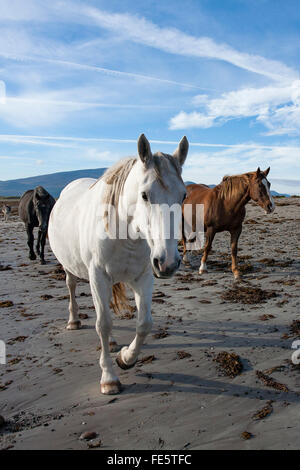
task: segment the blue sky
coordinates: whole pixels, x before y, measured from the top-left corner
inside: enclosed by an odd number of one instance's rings
[[[300,10],[298,0],[138,0],[84,0],[54,0],[50,3],[40,0],[0,0],[0,146],[1,180],[76,169],[106,167],[124,156],[136,154],[136,139],[143,131],[152,143],[152,149],[171,153],[183,135],[187,135],[191,145],[183,179],[206,183],[218,183],[224,174],[234,174],[271,166],[270,181],[276,191],[300,194]]]

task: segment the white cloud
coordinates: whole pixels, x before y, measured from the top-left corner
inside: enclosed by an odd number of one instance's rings
[[[190,151],[183,170],[183,177],[185,181],[193,181],[208,184],[217,184],[225,174],[237,174],[255,170],[259,166],[264,169],[271,165],[270,179],[272,183],[272,188],[280,192],[292,193],[299,192],[294,182],[289,183],[290,180],[295,180],[295,175],[300,174],[300,146],[281,146],[263,145],[252,142],[231,145],[225,144],[210,144],[199,142],[190,142]],[[54,172],[65,167],[60,168],[59,163],[66,160],[66,154],[71,164],[67,169],[72,169],[76,165],[81,168],[93,166],[99,161],[99,166],[104,167],[108,166],[122,157],[136,152],[136,139],[86,138],[82,137],[60,136],[8,135],[0,134],[0,142],[12,144],[14,148],[21,148],[23,153],[25,146],[29,146],[31,155],[37,155],[34,159],[28,157],[25,161],[33,160],[36,166],[40,155],[39,151],[34,149],[40,146],[49,147],[49,156],[43,159],[43,167],[47,166],[47,170]],[[172,152],[177,146],[177,141],[163,141],[151,140],[153,150],[165,147],[167,152]],[[104,143],[113,143],[115,150],[113,151],[105,146]],[[53,153],[50,147],[57,147],[57,152]],[[23,162],[23,156],[19,155],[18,159]],[[204,147],[200,152],[198,147]],[[56,161],[52,162],[55,154]]]
[[[137,144],[137,137],[124,139],[116,138],[106,138],[71,136],[32,135],[10,134],[0,134],[0,141],[7,142],[25,144],[29,141],[30,145],[34,140],[37,145],[44,143],[46,145],[52,145],[52,143],[64,145],[64,143],[82,144],[101,143]],[[247,151],[252,153],[256,151],[261,152],[266,151],[272,151],[274,155],[289,155],[298,157],[300,152],[300,146],[258,144],[254,142],[248,142],[237,144],[208,143],[191,141],[189,143],[190,147],[196,147],[224,149],[220,152],[231,155]],[[161,140],[149,139],[150,143],[154,145],[161,145],[172,146],[169,150],[171,153],[173,147],[178,145],[178,141]],[[189,157],[189,161],[191,161],[190,155],[190,151]]]
[[[85,24],[90,23],[114,32],[118,37],[155,48],[172,54],[220,60],[227,62],[242,69],[262,75],[278,81],[298,78],[298,72],[278,61],[268,59],[258,55],[241,52],[225,43],[219,43],[208,37],[197,37],[189,35],[175,28],[161,27],[142,17],[129,14],[111,13],[79,3],[70,1],[54,1],[48,5],[30,0],[23,2],[19,0],[12,0],[8,2],[0,2],[0,19],[19,20],[23,21],[53,19],[72,23]]]
[[[82,155],[83,158],[90,161],[101,162],[102,165],[108,165],[108,166],[117,161],[121,158],[121,154],[119,153],[114,152],[114,153],[108,150],[104,151],[100,151],[99,149],[92,147],[94,148],[88,148]]]
[[[179,129],[185,129],[195,127],[204,128],[208,128],[214,126],[215,119],[213,116],[205,115],[201,113],[197,112],[187,113],[182,111],[170,120],[170,129],[174,130]]]
[[[300,81],[295,79],[298,75],[296,71],[278,61],[270,60],[260,56],[241,52],[226,44],[218,43],[211,38],[190,36],[179,30],[159,26],[144,18],[133,15],[111,13],[76,2],[54,1],[49,7],[40,1],[28,1],[28,8],[19,0],[8,2],[0,2],[0,15],[5,23],[0,40],[0,56],[20,61],[35,62],[43,70],[43,63],[62,68],[94,72],[121,78],[127,81],[152,81],[153,83],[193,88],[198,86],[162,78],[82,63],[86,56],[86,50],[96,51],[99,44],[99,38],[87,41],[67,43],[44,37],[35,37],[35,33],[23,27],[13,27],[13,22],[46,21],[57,18],[61,21],[97,25],[112,32],[115,42],[129,40],[174,54],[202,58],[202,57],[225,61],[238,67],[267,77],[276,81],[277,85],[258,88],[249,87],[223,94],[219,97],[210,99],[207,95],[197,95],[194,99],[194,105],[201,108],[190,113],[183,109],[170,120],[170,129],[208,128],[236,118],[253,117],[267,128],[267,135],[293,134],[299,132],[300,124],[299,109]],[[0,112],[2,119],[18,127],[42,126],[53,125],[65,119],[71,111],[76,112],[90,108],[94,104],[75,99],[67,99],[68,91],[61,92],[56,96],[46,91],[30,93],[30,88],[36,90],[40,77],[33,70],[24,76],[23,70],[11,80],[19,79],[28,90],[21,94],[18,100],[10,101]],[[130,105],[116,103],[113,99],[110,103],[103,103],[103,106],[130,107]],[[25,99],[32,100],[32,112],[28,113],[28,104]],[[102,103],[95,103],[99,108]],[[12,14],[17,9],[17,15]]]
[[[257,73],[278,81],[297,78],[298,73],[291,68],[278,61],[267,59],[258,55],[241,52],[224,43],[217,43],[213,39],[206,37],[194,37],[174,28],[163,28],[143,18],[133,15],[127,14],[111,13],[95,8],[69,3],[72,7],[72,12],[90,18],[95,24],[112,31],[129,40],[165,51],[174,54],[195,57],[200,57],[221,60],[251,72]]]
[[[55,100],[54,96],[58,94],[55,93],[46,93],[42,95],[23,95],[22,97],[16,98],[7,97],[5,104],[0,105],[0,118],[12,125],[19,128],[43,127],[57,124],[62,120],[70,113],[81,111],[90,107],[87,103],[70,102]]]
[[[53,39],[45,34],[41,34],[35,29],[28,28],[27,24],[22,21],[46,21],[57,20],[69,22],[75,21],[80,24],[83,20],[75,4],[67,4],[75,10],[71,17],[65,12],[69,11],[64,3],[58,2],[53,4],[53,8],[36,5],[38,9],[34,10],[32,1],[28,11],[22,7],[23,3],[18,0],[14,0],[11,6],[2,7],[4,17],[1,17],[1,0],[0,1],[0,25],[2,21],[0,40],[0,57],[17,62],[21,65],[33,63],[40,65],[42,72],[45,68],[45,64],[53,65],[62,70],[75,70],[85,72],[97,73],[118,78],[140,82],[147,82],[201,90],[215,90],[211,88],[207,88],[154,75],[139,73],[92,65],[93,61],[100,58],[106,62],[109,58],[109,53],[114,43],[118,44],[125,41],[116,36],[105,39],[97,38],[91,41],[82,41],[74,40],[68,43],[57,38]],[[8,76],[8,80],[16,81],[17,78],[30,84],[32,71],[25,78],[20,72],[20,77]],[[19,13],[14,17],[14,6],[18,7]],[[7,18],[14,21],[7,21]]]
[[[17,145],[21,144],[22,145],[26,144],[27,145],[33,145],[49,147],[70,148],[77,148],[76,144],[69,141],[67,142],[60,142],[59,139],[55,140],[52,140],[44,138],[40,138],[40,136],[32,136],[10,135],[6,135],[2,134],[0,137],[0,142],[2,142]]]
[[[0,19],[2,22],[13,21],[26,21],[39,20],[45,19],[46,15],[45,14],[47,10],[45,3],[42,6],[39,1],[35,0],[26,0],[24,3],[24,0],[0,0]]]
[[[34,93],[25,92],[16,96],[7,96],[3,102],[0,101],[0,119],[18,128],[46,127],[56,124],[68,118],[82,112],[94,109],[111,109],[122,110],[126,109],[139,110],[143,111],[148,110],[176,109],[176,106],[158,103],[121,103],[108,101],[109,97],[108,93],[104,93],[103,88],[95,87],[86,84],[85,86],[55,91],[42,90]],[[80,96],[81,101],[77,100]],[[112,96],[112,100],[116,98]]]
[[[300,131],[300,108],[299,104],[290,104],[277,109],[272,113],[267,116],[258,116],[257,120],[263,123],[269,130],[265,135],[282,135],[286,134],[293,135],[299,135]]]
[[[201,111],[189,113],[181,112],[170,119],[170,129],[207,128],[232,119],[249,117],[253,117],[268,128],[269,134],[275,135],[296,133],[300,133],[300,80],[295,80],[289,84],[273,86],[267,86],[259,88],[245,88],[235,91],[224,93],[218,98],[209,99],[202,95],[194,97],[194,104],[200,106]]]

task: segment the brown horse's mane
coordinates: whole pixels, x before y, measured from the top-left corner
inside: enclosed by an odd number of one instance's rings
[[[230,199],[238,196],[243,193],[248,186],[250,178],[253,173],[250,172],[245,174],[228,176],[228,175],[224,176],[222,182],[214,188],[218,191],[220,197],[224,199]]]

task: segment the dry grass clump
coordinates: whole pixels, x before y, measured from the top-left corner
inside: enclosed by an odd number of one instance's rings
[[[278,294],[274,291],[270,291],[264,290],[258,287],[242,286],[237,285],[237,286],[224,292],[221,296],[222,299],[228,302],[236,303],[251,304],[255,304],[262,303],[271,298],[276,297]]]
[[[290,331],[293,336],[300,337],[300,320],[294,320],[290,326]]]
[[[49,294],[44,294],[40,296],[41,298],[41,299],[45,300],[49,300],[53,298],[53,296]]]
[[[271,387],[275,389],[280,391],[287,392],[289,391],[286,385],[280,383],[275,380],[269,376],[265,374],[261,371],[257,370],[256,373],[256,375],[261,382],[266,386]]]
[[[254,271],[254,268],[252,264],[248,262],[243,263],[239,264],[238,268],[241,273],[244,274],[250,273]]]
[[[273,410],[272,401],[268,401],[266,405],[261,409],[256,412],[252,417],[252,419],[256,420],[260,420],[265,418],[271,414]]]
[[[1,301],[0,304],[0,308],[4,308],[13,306],[15,304],[11,301],[10,300],[6,301]]]
[[[269,321],[267,320],[272,319],[276,317],[272,314],[264,314],[260,316],[259,315],[259,320],[264,321]]]
[[[122,320],[129,320],[135,318],[135,314],[132,312],[128,312],[128,311],[124,313],[120,316],[118,317]]]
[[[156,360],[156,357],[153,355],[148,355],[150,356],[145,356],[138,361],[138,365],[149,364]]]
[[[176,277],[180,282],[184,283],[188,283],[198,281],[198,279],[194,277],[194,275],[190,273],[186,274],[177,274]]]
[[[287,286],[293,286],[298,283],[297,279],[290,279],[286,280],[282,279],[277,279],[279,280],[269,281],[273,284],[277,284]]]
[[[167,330],[169,328],[165,327],[162,327],[164,328],[159,328],[158,332],[153,335],[153,338],[157,339],[161,339],[166,337],[170,335],[169,334]]]
[[[230,266],[230,264],[229,263],[225,261],[215,260],[210,260],[210,264],[212,268],[213,268],[217,271],[224,271],[224,269],[228,269]]]
[[[255,436],[251,433],[247,431],[245,431],[241,434],[241,438],[244,440],[248,440],[254,437]]]
[[[62,266],[63,265],[58,264],[56,268],[50,273],[52,273],[50,277],[56,280],[60,280],[64,281],[66,278],[65,272]]]
[[[243,368],[243,366],[239,356],[237,354],[224,351],[221,351],[214,359],[214,361],[217,362],[222,372],[226,375],[232,378],[236,377],[238,375],[242,372]]]
[[[258,262],[263,264],[267,266],[275,266],[276,264],[276,260],[273,258],[262,258],[264,259],[259,259]]]
[[[179,350],[181,351],[177,351],[176,355],[176,359],[180,359],[189,358],[191,357],[191,354],[183,350]]]

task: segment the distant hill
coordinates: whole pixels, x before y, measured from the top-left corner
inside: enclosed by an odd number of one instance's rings
[[[21,196],[26,191],[34,188],[39,185],[43,186],[53,197],[57,198],[64,187],[72,181],[76,179],[88,177],[91,178],[98,178],[105,172],[106,168],[99,168],[95,169],[88,169],[54,173],[32,177],[13,180],[0,181],[0,196]],[[289,197],[289,194],[281,194],[271,190],[272,196],[282,196]],[[186,185],[196,183],[189,181],[185,181]],[[216,185],[208,185],[212,188]]]
[[[104,168],[100,168],[96,169],[90,169],[61,172],[20,179],[4,181],[0,181],[0,196],[21,196],[26,191],[40,185],[44,187],[53,197],[58,197],[63,188],[72,181],[76,179],[88,177],[93,178],[98,178],[103,174],[106,169]]]

